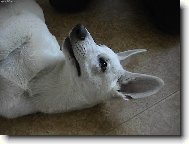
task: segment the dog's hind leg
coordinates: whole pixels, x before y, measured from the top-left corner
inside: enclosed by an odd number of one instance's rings
[[[2,24],[0,26],[0,62],[3,58],[4,59],[14,50],[25,43],[32,43],[34,46],[33,42],[35,41],[36,42],[41,37],[40,33],[41,34],[44,28],[46,28],[47,30],[45,23],[40,19],[31,13],[25,12],[25,13],[13,16],[8,19]]]
[[[5,21],[0,27],[0,60],[1,60],[7,57],[13,50],[17,48],[25,42],[29,40],[31,34],[29,35],[28,31],[30,31],[26,27],[24,23],[20,18],[20,16],[14,16],[16,17],[12,17]]]

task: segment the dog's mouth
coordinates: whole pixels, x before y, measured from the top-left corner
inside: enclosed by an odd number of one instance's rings
[[[71,42],[70,38],[68,37],[67,37],[64,42],[64,46],[65,48],[68,52],[71,58],[73,58],[74,63],[76,67],[78,76],[81,76],[81,69],[79,63],[74,54],[73,48]]]

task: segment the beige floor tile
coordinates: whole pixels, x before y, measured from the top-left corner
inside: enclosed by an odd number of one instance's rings
[[[120,125],[120,126],[106,134],[109,135],[180,135],[181,133],[181,120],[180,113],[181,115],[180,108],[180,92],[176,92],[176,93],[163,100],[159,103],[153,106],[147,110],[141,113],[135,117]]]

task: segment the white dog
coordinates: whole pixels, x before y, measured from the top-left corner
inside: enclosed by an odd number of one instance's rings
[[[140,98],[152,95],[159,91],[163,85],[163,81],[158,77],[142,74],[132,73],[125,70],[121,64],[131,55],[146,51],[142,49],[131,50],[115,54],[110,48],[103,45],[96,44],[90,34],[84,26],[80,25],[75,26],[65,40],[61,51],[56,39],[49,31],[45,24],[42,9],[32,0],[20,0],[13,3],[8,3],[0,5],[0,115],[9,118],[13,118],[37,112],[52,113],[63,112],[90,107],[109,99],[119,97],[126,100]]]

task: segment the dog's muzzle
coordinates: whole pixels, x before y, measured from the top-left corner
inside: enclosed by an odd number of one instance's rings
[[[73,48],[73,45],[71,45],[80,41],[84,41],[88,34],[88,32],[84,26],[80,24],[77,24],[72,30],[68,37],[65,39],[64,43],[64,47],[68,52],[69,54],[73,59],[77,70],[78,76],[81,76],[81,69],[78,61],[75,56]]]
[[[64,42],[64,47],[68,52],[69,54],[74,60],[75,65],[77,70],[78,76],[81,76],[81,71],[79,63],[76,58],[74,54],[74,53],[71,42],[69,37],[67,37]]]
[[[80,40],[85,40],[86,36],[87,38],[88,33],[86,29],[83,25],[79,24],[77,24],[72,30],[70,34],[70,38],[73,39],[77,40],[75,41]]]

